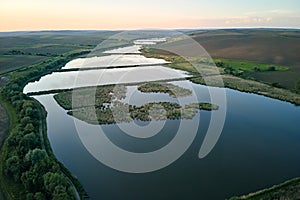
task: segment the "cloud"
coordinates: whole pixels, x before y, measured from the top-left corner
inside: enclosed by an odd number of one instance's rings
[[[291,15],[296,14],[293,11],[287,10],[273,9],[275,10],[269,10],[255,11],[247,12],[243,15],[246,16],[260,16],[273,15],[271,16],[278,15]]]
[[[236,25],[251,24],[258,23],[256,24],[263,23],[267,23],[272,21],[272,18],[270,17],[255,17],[241,16],[243,17],[238,17],[226,19],[225,22],[226,25]]]
[[[226,18],[223,22],[226,26],[231,27],[229,26],[236,27],[292,27],[299,28],[300,21],[300,17],[294,12],[289,10],[273,9],[275,10],[267,10],[248,12],[241,16]]]
[[[265,12],[268,13],[277,14],[282,15],[293,14],[295,13],[289,10],[269,10]]]

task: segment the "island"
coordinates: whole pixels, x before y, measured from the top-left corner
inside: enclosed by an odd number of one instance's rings
[[[122,101],[126,96],[126,85],[108,85],[106,86],[102,86],[83,88],[78,88],[73,90],[61,92],[55,95],[54,98],[61,107],[68,111],[67,113],[83,121],[93,124],[111,124],[125,122],[130,122],[134,120],[146,121],[157,120],[163,120],[170,119],[168,120],[183,119],[191,119],[196,115],[199,110],[204,110],[209,111],[218,110],[220,106],[206,102],[196,102],[188,103],[183,106],[177,103],[171,102],[152,102],[139,106],[129,104]],[[188,96],[192,94],[191,90],[170,83],[154,82],[139,85],[138,90],[144,93],[164,93],[174,98]]]

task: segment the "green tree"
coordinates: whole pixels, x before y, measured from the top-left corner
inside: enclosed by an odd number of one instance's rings
[[[23,156],[24,155],[28,152],[28,151],[36,148],[39,144],[39,140],[35,134],[36,133],[32,132],[28,134],[27,134],[20,140],[19,145],[19,149]]]
[[[28,116],[23,117],[20,121],[22,126],[24,127],[28,124],[32,122],[31,118]]]
[[[36,177],[32,170],[28,170],[30,171],[27,171],[23,173],[22,172],[21,180],[23,184],[24,187],[28,190],[33,190],[35,187]]]
[[[295,87],[296,90],[299,94],[300,92],[300,79],[296,82]]]
[[[14,133],[10,134],[10,135],[7,139],[8,145],[11,147],[16,148],[14,147],[18,146],[19,142],[22,138],[23,137],[23,133],[21,132],[16,132],[18,133]]]
[[[34,109],[31,107],[26,107],[25,110],[25,115],[30,116],[32,116],[34,113]]]
[[[13,105],[16,109],[16,111],[21,111],[23,103],[23,101],[21,100],[15,100],[14,102],[13,100]]]
[[[56,172],[56,173],[49,172],[44,175],[44,186],[48,194],[51,195],[53,199],[61,200],[66,199],[73,199],[73,198],[69,193],[68,191],[70,191],[70,184],[68,181],[68,180],[63,174],[59,173]]]
[[[30,101],[27,100],[23,102],[23,104],[22,108],[24,108],[24,109],[29,107],[33,107],[33,103]]]
[[[35,164],[46,158],[46,156],[47,156],[45,151],[37,148],[34,149],[29,151],[25,156],[25,161],[30,162],[33,164]]]
[[[276,71],[276,70],[275,66],[272,66],[268,67],[267,71]]]
[[[27,161],[27,167],[29,162],[30,169],[27,168],[27,171],[22,174],[21,179],[22,182],[25,188],[28,190],[36,192],[39,191],[44,191],[44,175],[48,172],[57,172],[59,169],[58,165],[47,157],[46,158],[34,164],[33,164],[29,161]]]
[[[29,123],[25,126],[24,131],[25,133],[29,133],[34,131],[34,127],[32,123]]]
[[[35,193],[34,198],[37,200],[46,200],[46,198],[44,194],[40,192],[36,192],[38,193]]]
[[[4,169],[7,175],[8,175],[14,178],[15,181],[19,181],[20,177],[21,169],[21,161],[18,156],[13,156],[9,158],[6,161],[5,165],[5,169]]]
[[[57,186],[56,185],[53,195],[53,200],[61,200],[72,199],[72,198],[68,193],[66,189],[67,188],[61,185]]]
[[[33,193],[30,193],[26,194],[26,200],[34,200],[34,194]]]

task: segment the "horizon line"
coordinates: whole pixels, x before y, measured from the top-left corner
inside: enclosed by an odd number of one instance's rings
[[[5,31],[0,30],[0,33],[29,32],[52,32],[71,31],[157,31],[170,30],[168,31],[177,30],[221,30],[240,29],[281,29],[296,30],[300,30],[300,27],[205,27],[201,28],[152,28],[146,29],[148,28],[142,29],[144,28],[140,29],[43,29],[23,30],[3,30]]]

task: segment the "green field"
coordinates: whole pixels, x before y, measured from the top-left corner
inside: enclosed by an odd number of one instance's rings
[[[216,30],[194,31],[190,36],[204,48],[213,59],[221,59],[241,61],[245,62],[248,61],[270,65],[274,65],[288,67],[290,70],[278,71],[266,71],[254,72],[246,74],[258,80],[272,84],[276,84],[294,91],[296,82],[300,79],[300,30],[274,29],[226,29],[224,30]],[[182,41],[178,41],[168,45],[168,49],[172,50],[176,49],[180,44],[180,49],[188,51],[190,56],[197,56],[197,51],[190,51],[192,48],[188,42]]]
[[[229,68],[229,67],[236,71],[249,72],[257,72],[276,71],[285,71],[289,69],[288,67],[270,64],[258,63],[259,62],[241,61],[236,60],[220,59],[214,59],[214,61],[218,67]]]
[[[2,74],[21,68],[26,67],[30,65],[38,63],[47,59],[48,59],[48,57],[42,56],[37,56],[19,55],[0,55],[0,74]]]
[[[277,83],[281,86],[291,90],[295,90],[295,84],[300,78],[300,59],[299,55],[300,51],[300,30],[287,30],[281,29],[269,30],[265,29],[259,30],[252,29],[246,30],[239,30],[233,29],[231,30],[222,30],[210,31],[202,33],[194,33],[193,38],[201,44],[214,59],[218,58],[243,61],[248,61],[273,65],[286,66],[290,70],[272,72],[274,71],[256,72],[252,72],[249,76],[264,82],[273,83]]]
[[[27,32],[23,34],[15,36],[15,35],[0,36],[0,75],[12,71],[47,60],[47,59],[62,56],[69,52],[86,49],[91,50],[95,48],[102,51],[115,47],[118,47],[128,45],[129,41],[122,38],[109,38],[119,32],[111,31],[60,31],[54,32],[43,31],[39,32]],[[95,55],[99,54],[96,50]],[[96,46],[102,44],[98,47]]]

